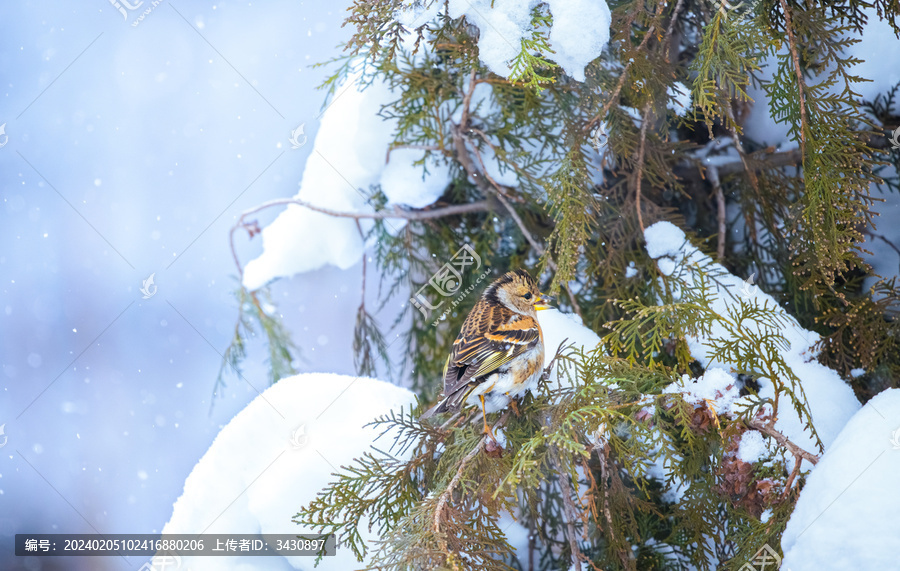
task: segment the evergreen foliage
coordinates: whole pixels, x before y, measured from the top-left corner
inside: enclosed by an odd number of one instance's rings
[[[821,362],[849,379],[861,401],[899,381],[898,284],[876,275],[862,257],[865,239],[879,236],[870,210],[873,185],[896,190],[900,152],[885,143],[884,134],[897,126],[898,87],[872,101],[861,101],[845,48],[857,42],[870,7],[897,29],[900,7],[896,0],[813,2],[761,0],[743,15],[701,0],[626,0],[612,4],[612,37],[607,50],[587,67],[585,82],[573,81],[554,62],[547,35],[553,16],[543,3],[532,11],[532,28],[507,80],[489,72],[478,60],[477,30],[463,18],[424,23],[414,30],[415,46],[405,42],[396,14],[410,3],[394,0],[356,0],[346,22],[355,32],[324,87],[330,94],[355,71],[403,87],[380,114],[399,120],[392,148],[416,148],[451,166],[454,179],[434,208],[473,205],[452,215],[411,220],[397,233],[376,219],[372,254],[382,276],[381,299],[419,288],[465,244],[477,252],[489,273],[482,285],[513,267],[537,268],[542,284],[604,338],[601,348],[584,356],[563,348],[556,361],[562,383],[546,383],[518,409],[488,416],[506,435],[502,452],[481,434],[480,414],[465,412],[434,426],[418,422],[419,410],[402,410],[375,421],[387,440],[339,472],[318,498],[300,509],[295,522],[338,534],[340,542],[376,569],[740,569],[763,544],[777,545],[800,488],[800,452],[760,425],[756,420],[792,408],[816,436],[801,381],[782,357],[784,316],[773,307],[742,300],[717,313],[703,286],[717,279],[711,267],[689,267],[665,276],[644,250],[643,229],[660,219],[677,223],[734,275],[750,276],[804,327],[822,334]],[[406,361],[392,367],[408,376],[424,404],[437,398],[445,356],[476,296],[469,295],[444,314],[407,307],[389,327],[404,336]],[[752,405],[734,415],[690,402],[667,388],[682,377],[702,374],[685,341],[699,335],[708,338],[716,359],[733,364]],[[241,291],[242,318],[226,360],[236,366],[245,353],[241,332],[248,309],[264,328],[270,345],[273,381],[293,369],[289,336],[262,310],[255,293]],[[798,148],[778,151],[745,135],[751,84],[764,89],[774,120],[787,125]],[[384,334],[363,302],[353,343],[360,372],[371,375],[386,358]],[[747,430],[760,430],[777,442],[773,456],[751,465],[736,458],[737,443]],[[531,532],[527,554],[513,551],[500,524],[509,513]],[[683,117],[671,111],[677,90],[690,90],[693,109]],[[757,397],[755,378],[775,382],[775,400]],[[365,524],[378,532],[381,542],[366,547],[357,531]],[[496,159],[507,176],[498,182],[484,165]],[[377,209],[387,204],[380,188],[366,190]],[[466,272],[459,290],[472,286],[478,276]],[[760,72],[765,59],[775,71],[768,82]],[[664,481],[647,475],[653,467],[663,466]],[[600,166],[594,146],[606,151]],[[738,158],[721,160],[730,147]]]

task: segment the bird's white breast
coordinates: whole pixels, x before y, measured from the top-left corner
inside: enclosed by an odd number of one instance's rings
[[[484,382],[477,386],[465,401],[468,406],[481,406],[480,396],[484,394],[485,402],[485,412],[490,413],[497,412],[507,407],[512,398],[521,398],[527,391],[536,389],[542,373],[543,355],[543,344],[539,342],[536,346],[521,355],[508,365],[507,369],[498,371],[486,378]]]

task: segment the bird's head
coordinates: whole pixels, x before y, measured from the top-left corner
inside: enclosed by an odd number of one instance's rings
[[[546,295],[542,294],[539,290],[536,281],[524,270],[520,269],[508,272],[493,282],[485,291],[484,295],[485,299],[496,301],[516,313],[532,316],[538,311],[550,308]]]

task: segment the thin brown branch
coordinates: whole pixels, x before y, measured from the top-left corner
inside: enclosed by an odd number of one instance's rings
[[[635,178],[635,195],[637,218],[642,234],[645,229],[642,216],[642,207],[641,203],[642,195],[641,188],[645,155],[646,137],[647,131],[649,124],[649,114],[652,102],[648,101],[644,107],[642,114],[642,124],[640,134],[640,139]]]
[[[495,155],[499,158],[499,154],[497,152],[497,148],[483,131],[475,127],[469,127],[469,131],[476,133],[491,148]],[[505,162],[515,169],[517,173],[527,178],[534,183],[540,183],[533,176],[514,162]]]
[[[819,460],[818,456],[807,451],[791,441],[788,437],[774,428],[771,424],[755,419],[747,422],[747,426],[755,429],[775,439],[781,445],[789,450],[798,460],[798,464],[801,458],[807,460],[813,465],[817,464]]]
[[[683,6],[684,0],[678,0],[670,18],[670,22],[665,34],[666,42],[666,52],[665,57],[667,62],[670,62],[672,42],[670,41],[676,25],[678,17]]]
[[[725,199],[719,178],[718,170],[716,166],[710,166],[708,169],[708,176],[715,192],[717,207],[718,235],[717,252],[717,260],[721,262],[724,259],[726,246],[726,208]]]
[[[599,113],[592,118],[585,126],[583,132],[590,132],[594,125],[605,118],[613,104],[617,101],[621,91],[626,81],[629,69],[635,61],[633,57],[626,62],[622,70],[618,81],[613,91]],[[645,49],[651,38],[655,35],[656,25],[654,24],[648,28],[643,39],[635,52],[639,52]],[[667,4],[664,2],[660,2],[657,8],[656,16],[658,19]],[[671,25],[667,35],[671,33],[672,27]],[[676,11],[681,3],[680,1],[676,7]]]
[[[470,107],[472,97],[477,84],[476,79],[476,70],[473,68],[470,73],[469,80],[469,86],[468,90],[464,95],[462,102],[462,109],[460,122],[459,124],[462,129],[466,129],[469,121]]]
[[[602,507],[609,536],[608,540],[611,544],[615,542],[615,534],[613,521],[609,504],[609,493],[608,480],[609,476],[608,457],[609,450],[607,441],[603,440],[597,443],[594,448],[597,454],[598,460],[600,464],[600,494],[602,498]]]
[[[800,60],[797,47],[797,42],[793,32],[791,12],[786,0],[780,0],[780,4],[784,12],[785,18],[785,28],[788,38],[793,65],[798,84],[799,103],[801,120],[800,131],[800,145],[802,153],[805,156],[806,133],[808,128],[808,122],[806,104],[806,89],[805,82],[800,65]]]
[[[755,172],[765,169],[796,165],[802,162],[802,154],[799,148],[786,151],[773,152],[762,158],[748,157],[747,164],[740,160],[717,165],[720,179],[748,170]],[[688,184],[698,184],[705,180],[705,170],[709,167],[701,162],[683,163],[675,167],[674,173],[681,182]]]
[[[441,545],[442,550],[450,556],[449,548],[441,530],[441,524],[445,508],[450,500],[455,489],[458,485],[468,464],[484,447],[488,438],[487,434],[480,439],[478,443],[462,460],[455,474],[444,491],[439,497],[433,518],[433,527],[435,535]]]
[[[361,294],[361,301],[359,309],[359,313],[365,313],[365,303],[367,268],[367,263],[366,252],[363,250],[362,257]],[[358,218],[355,222],[360,236],[363,241],[365,241],[365,234]]]
[[[801,465],[802,463],[799,459],[795,459],[794,466],[785,483],[784,489],[782,493],[782,499],[786,499],[789,494],[792,487],[794,481],[799,474]]]
[[[584,316],[581,309],[576,297],[571,289],[570,285],[568,282],[563,285],[569,297],[570,302],[572,303],[573,309],[582,321],[583,322],[585,321]],[[548,263],[554,261],[548,260]]]
[[[874,238],[880,239],[884,242],[891,248],[900,256],[900,248],[884,236],[876,233],[867,228],[864,228],[864,232]]]
[[[726,105],[725,108],[726,113],[731,123],[729,127],[730,134],[741,161],[752,187],[758,196],[760,193],[759,184],[755,169],[750,168],[748,164],[747,157],[745,152],[737,130],[737,124],[732,110],[730,105]]]
[[[246,217],[272,207],[292,204],[301,206],[320,213],[339,218],[350,218],[358,221],[364,219],[403,219],[413,221],[427,220],[456,215],[495,210],[495,206],[489,200],[453,205],[431,209],[413,210],[407,210],[395,205],[393,209],[370,212],[351,212],[339,211],[317,206],[305,201],[294,198],[284,198],[265,202],[243,212],[229,232],[230,246],[233,258],[240,276],[243,277],[243,269],[236,252],[234,237],[235,231],[240,228],[246,228],[252,236],[259,232],[258,227],[255,222],[247,222]]]
[[[506,195],[504,187],[495,181],[488,173],[482,156],[477,147],[473,144],[472,149],[481,167],[480,173],[476,170],[469,175],[476,175],[481,174],[482,176],[473,176],[473,179],[478,180],[486,179],[493,188],[496,198],[506,209],[527,241],[539,256],[543,256],[545,251],[542,245],[535,240],[514,208],[508,201],[509,197]],[[568,282],[564,286],[568,294],[574,310],[579,317],[584,321],[584,316],[577,300]],[[548,257],[548,265],[553,271],[557,271],[558,265]],[[470,131],[477,131],[486,142],[493,147],[485,135],[475,128]],[[462,148],[466,149],[465,141],[462,141]]]
[[[557,348],[549,364],[545,367],[539,382],[543,383],[547,381],[557,360],[560,356],[566,342],[569,338],[565,338],[560,344]]]
[[[461,461],[456,472],[446,488],[439,497],[432,520],[432,524],[435,536],[440,544],[442,549],[447,555],[451,555],[449,548],[441,530],[441,524],[443,520],[443,515],[452,497],[455,490],[459,484],[469,463],[476,457],[479,452],[483,450],[488,440],[493,438],[489,434],[485,434],[478,442],[478,443]],[[498,427],[503,426],[509,417],[510,411],[506,410],[501,415],[497,422],[492,428],[494,432]]]
[[[582,560],[586,558],[580,550],[578,543],[575,527],[575,523],[577,510],[572,497],[573,489],[570,476],[567,472],[563,472],[559,456],[559,448],[553,447],[550,457],[559,478],[560,485],[566,522],[566,535],[570,546],[572,567],[576,571],[582,571]]]
[[[435,145],[429,145],[407,144],[395,144],[397,145],[392,145],[388,148],[385,159],[385,163],[389,162],[390,155],[393,150],[402,149],[408,149],[430,151],[443,151],[442,147]]]

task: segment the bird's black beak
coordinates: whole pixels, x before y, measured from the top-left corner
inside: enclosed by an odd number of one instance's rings
[[[555,308],[550,302],[553,298],[545,294],[541,293],[534,303],[534,307],[536,311],[539,311],[548,309]]]

